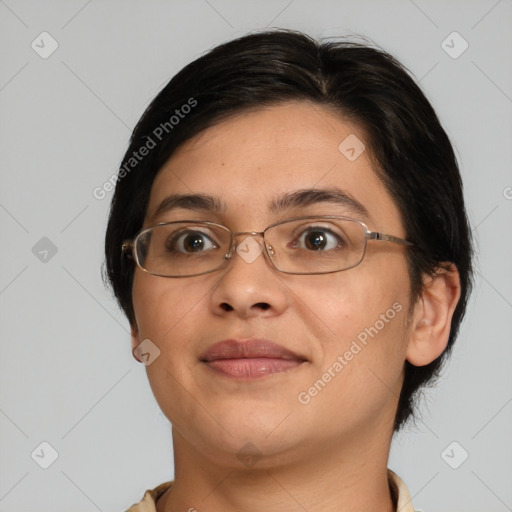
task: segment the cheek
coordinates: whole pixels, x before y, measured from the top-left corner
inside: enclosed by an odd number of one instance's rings
[[[316,340],[317,364],[314,369],[315,377],[321,378],[326,371],[339,377],[331,388],[334,392],[331,396],[336,403],[343,394],[345,402],[359,408],[358,397],[362,395],[383,399],[388,387],[396,390],[401,376],[407,343],[406,322],[409,303],[409,278],[405,261],[398,260],[390,262],[388,257],[387,266],[362,265],[353,269],[333,275],[328,278],[306,281],[297,284],[294,291],[301,300],[297,300],[296,308],[302,308],[301,317],[309,324]]]
[[[201,300],[205,298],[205,288],[192,280],[168,279],[136,272],[134,279],[132,297],[137,325],[140,339],[148,338],[160,342],[172,338],[179,339],[183,337],[171,335],[172,331],[178,332],[186,329],[195,308],[200,307]]]
[[[310,400],[317,415],[326,414],[330,417],[348,425],[353,421],[372,422],[399,396],[401,387],[406,345],[406,326],[407,304],[400,300],[396,300],[396,294],[391,287],[378,293],[369,293],[358,278],[359,285],[353,289],[346,283],[346,292],[331,290],[331,286],[326,287],[322,311],[324,322],[329,325],[330,336],[320,338],[317,344],[318,357],[308,384],[301,389],[303,398]]]
[[[200,286],[191,280],[167,279],[144,274],[135,274],[132,292],[133,303],[138,330],[138,342],[148,339],[159,348],[159,355],[146,369],[148,380],[159,406],[170,421],[180,424],[182,412],[189,406],[189,398],[185,390],[194,389],[193,376],[197,362],[190,350],[190,341],[197,332],[197,317],[207,296],[204,284]]]
[[[389,316],[394,318],[397,309],[404,311],[408,308],[409,278],[405,261],[399,258],[390,263],[389,258],[379,266],[380,261],[374,258],[375,262],[365,261],[359,266],[342,272],[317,276],[303,276],[287,283],[293,292],[294,308],[299,311],[301,316],[315,331],[318,339],[333,340],[337,346],[344,340],[352,339],[365,329],[372,326],[389,310]],[[392,309],[395,302],[399,305]]]
[[[391,389],[395,390],[401,375],[405,357],[407,314],[409,304],[408,289],[408,271],[398,260],[390,265],[388,259],[388,267],[373,269],[371,273],[362,273],[348,283],[346,291],[343,295],[345,310],[335,318],[335,307],[331,311],[340,339],[335,349],[329,347],[329,359],[341,354],[347,362],[345,379],[356,396],[360,396],[362,390],[366,390],[366,395],[383,396]]]

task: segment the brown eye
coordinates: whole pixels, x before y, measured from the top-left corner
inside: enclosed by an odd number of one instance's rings
[[[166,242],[166,247],[167,251],[171,252],[194,253],[203,252],[204,250],[217,248],[218,246],[207,236],[204,233],[196,231],[183,231],[178,234],[169,237]]]
[[[313,227],[305,230],[292,244],[292,248],[306,249],[310,251],[321,251],[337,249],[344,247],[345,243],[343,238],[329,229],[320,227]]]
[[[327,242],[327,238],[322,231],[311,231],[304,237],[305,244],[307,248],[313,250],[317,250],[325,248]]]

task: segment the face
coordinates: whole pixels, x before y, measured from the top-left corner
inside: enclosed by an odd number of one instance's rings
[[[277,272],[261,254],[250,263],[236,252],[227,266],[210,274],[181,278],[167,278],[150,275],[136,268],[132,293],[137,324],[133,328],[133,348],[147,338],[159,348],[161,354],[147,368],[148,378],[159,405],[173,425],[177,438],[200,454],[227,466],[237,464],[236,456],[250,442],[268,463],[302,458],[337,447],[353,451],[390,437],[401,384],[408,337],[407,320],[410,287],[405,247],[387,242],[369,241],[362,264],[348,270],[322,275],[294,275]],[[182,145],[160,171],[153,184],[144,227],[163,222],[188,219],[217,222],[236,232],[260,232],[278,220],[315,215],[340,215],[364,221],[370,230],[406,238],[399,211],[375,172],[367,150],[355,158],[338,147],[351,134],[364,142],[364,132],[332,112],[306,103],[289,103],[235,116],[207,130]],[[277,364],[277,372],[247,378],[225,375],[201,358],[214,344],[227,339],[266,339],[295,354],[299,362]],[[336,189],[358,201],[368,211],[366,216],[346,202],[324,201],[291,205],[275,213],[269,205],[285,195],[308,189]],[[216,212],[181,207],[155,215],[160,204],[172,194],[204,194],[215,197],[225,208]],[[236,242],[243,243],[246,235],[241,235]]]

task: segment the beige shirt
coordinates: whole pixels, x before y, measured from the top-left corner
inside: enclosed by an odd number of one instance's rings
[[[388,480],[392,494],[397,503],[397,512],[415,512],[411,500],[409,492],[404,482],[392,471],[388,469]],[[173,482],[166,482],[151,490],[146,491],[142,500],[138,503],[129,508],[126,512],[156,512],[156,502],[171,486]]]

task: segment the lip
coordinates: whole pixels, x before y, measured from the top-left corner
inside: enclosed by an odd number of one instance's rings
[[[266,339],[247,339],[243,340],[229,339],[214,344],[201,354],[200,361],[215,371],[229,377],[246,380],[260,378],[269,375],[288,371],[301,365],[308,360],[305,357]]]

